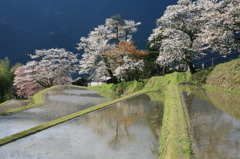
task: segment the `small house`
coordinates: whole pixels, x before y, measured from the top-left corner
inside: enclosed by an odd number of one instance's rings
[[[102,77],[97,80],[89,81],[88,83],[88,87],[101,85],[105,84],[109,84],[108,83],[107,81],[112,78],[105,76],[104,76]]]

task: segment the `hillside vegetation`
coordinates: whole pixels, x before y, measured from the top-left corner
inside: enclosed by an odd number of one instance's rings
[[[164,75],[166,76],[151,77],[150,79],[146,79],[138,81],[135,80],[135,81],[124,82],[116,84],[101,85],[99,86],[90,87],[90,89],[98,90],[98,91],[112,94],[119,95],[125,95],[137,92],[157,91],[167,88],[168,85],[171,84],[178,84],[182,82],[188,82],[190,78],[190,73],[181,73],[175,72],[175,73]]]
[[[231,90],[240,91],[240,58],[239,58],[232,61],[225,63],[220,64],[215,67],[209,74],[206,79],[206,84]]]
[[[240,91],[240,58],[238,58],[229,62],[224,63],[214,66],[199,70],[194,74],[191,76],[190,81],[191,82],[196,84],[212,86],[223,89],[237,92]]]

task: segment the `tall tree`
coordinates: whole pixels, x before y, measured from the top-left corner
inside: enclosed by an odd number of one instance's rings
[[[149,37],[148,39],[147,48],[149,53],[146,59],[145,58],[145,63],[146,67],[145,67],[149,73],[148,76],[149,77],[153,75],[160,74],[160,69],[161,67],[163,71],[162,72],[163,76],[165,74],[166,66],[160,66],[156,61],[159,55],[159,50],[162,45],[162,41],[165,37],[163,35],[164,29],[160,27],[155,27],[157,28],[153,29],[152,33]]]
[[[236,42],[236,36],[240,36],[239,34],[240,30],[240,2],[235,0],[222,0],[218,1],[214,0],[199,0],[195,1],[187,0],[179,0],[177,5],[168,6],[164,14],[157,22],[157,27],[163,29],[163,33],[158,30],[155,30],[149,39],[152,40],[158,35],[163,34],[164,38],[161,41],[161,45],[159,48],[159,55],[157,62],[161,65],[166,65],[178,63],[183,63],[187,64],[192,74],[195,71],[191,60],[201,58],[206,55],[206,53],[214,52],[218,52],[221,54],[225,54],[240,50],[239,43]]]
[[[73,54],[72,52],[67,51],[64,49],[51,49],[47,50],[43,49],[45,50],[36,50],[35,54],[29,56],[34,60],[30,63],[33,67],[28,67],[28,69],[33,69],[33,71],[37,71],[38,73],[33,75],[34,80],[38,83],[44,87],[50,87],[54,85],[61,84],[71,83],[72,79],[71,75],[72,73],[76,73],[78,69],[78,67],[77,62],[78,64],[77,54]]]
[[[131,20],[124,20],[118,15],[107,19],[106,18],[105,25],[100,25],[89,33],[88,37],[83,37],[81,38],[77,48],[79,50],[84,50],[80,64],[81,69],[80,72],[82,74],[90,74],[90,79],[97,79],[103,76],[110,76],[115,83],[117,83],[117,79],[114,75],[114,61],[110,59],[103,55],[104,52],[108,52],[115,49],[118,43],[119,43],[131,40],[132,37],[131,34],[137,31],[137,26],[140,25],[140,22],[136,23]]]
[[[78,72],[78,62],[77,55],[67,51],[64,49],[51,49],[47,50],[36,50],[35,54],[30,56],[33,60],[22,66],[18,68],[15,72],[16,78],[15,76],[14,84],[18,89],[17,93],[21,96],[27,97],[34,94],[43,88],[50,87],[54,85],[64,84],[68,84],[72,82],[71,74]]]
[[[14,85],[15,86],[17,90],[16,93],[19,97],[23,97],[25,98],[33,95],[43,89],[44,89],[44,87],[35,81],[34,76],[41,72],[34,71],[33,67],[32,62],[30,62],[25,65],[18,67],[15,72]]]
[[[179,4],[168,6],[163,16],[158,19],[157,24],[158,27],[163,28],[164,31],[163,34],[165,38],[161,42],[161,46],[159,50],[159,56],[157,62],[161,65],[168,65],[177,62],[183,63],[187,64],[189,68],[191,73],[195,72],[192,62],[193,59],[200,58],[205,55],[202,51],[202,47],[199,42],[200,40],[197,35],[201,33],[201,26],[204,24],[201,18],[201,11],[203,10],[203,6],[197,4],[197,2],[193,2],[189,0],[179,0],[178,3]]]

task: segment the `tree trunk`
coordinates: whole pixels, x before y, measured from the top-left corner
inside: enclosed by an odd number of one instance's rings
[[[162,72],[164,77],[165,75],[167,70],[167,66],[163,66],[162,70],[164,70]]]
[[[117,78],[115,77],[110,69],[107,69],[108,72],[110,77],[111,77],[112,80],[114,84],[118,83]]]
[[[116,29],[116,42],[118,45],[120,41],[119,38],[119,31],[118,26],[114,29]]]
[[[2,92],[0,92],[0,103],[4,102],[4,98],[5,94],[2,90]]]
[[[118,80],[117,79],[113,74],[112,70],[110,70],[110,64],[108,63],[108,59],[106,58],[104,58],[104,62],[107,69],[106,69],[114,84],[118,83]]]
[[[195,72],[195,68],[193,67],[193,63],[191,62],[189,62],[187,63],[191,74],[194,74]]]

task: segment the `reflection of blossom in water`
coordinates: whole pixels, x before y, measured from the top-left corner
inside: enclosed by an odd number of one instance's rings
[[[108,137],[104,135],[109,131],[115,131],[115,135],[109,143],[109,146],[112,147],[116,148],[117,144],[121,144],[120,141],[123,142],[130,142],[134,140],[134,136],[130,135],[128,130],[131,125],[135,122],[142,119],[146,116],[144,112],[144,105],[139,102],[138,101],[136,105],[135,99],[134,102],[125,101],[123,102],[118,103],[113,106],[98,112],[90,114],[86,117],[84,123],[91,126],[93,132],[94,132],[102,137]]]
[[[152,124],[150,123],[146,123],[146,118],[149,112],[153,109],[154,109],[157,103],[149,101],[149,97],[146,95],[142,95],[142,96],[130,100],[124,101],[117,103],[110,107],[106,109],[92,113],[88,115],[84,119],[84,124],[89,126],[95,134],[99,135],[102,138],[109,138],[106,135],[108,131],[114,132],[115,135],[111,137],[108,143],[109,146],[114,149],[115,149],[125,145],[123,144],[131,144],[131,142],[135,140],[135,136],[131,133],[131,128],[135,129],[134,128],[135,124],[139,125],[144,124]]]

